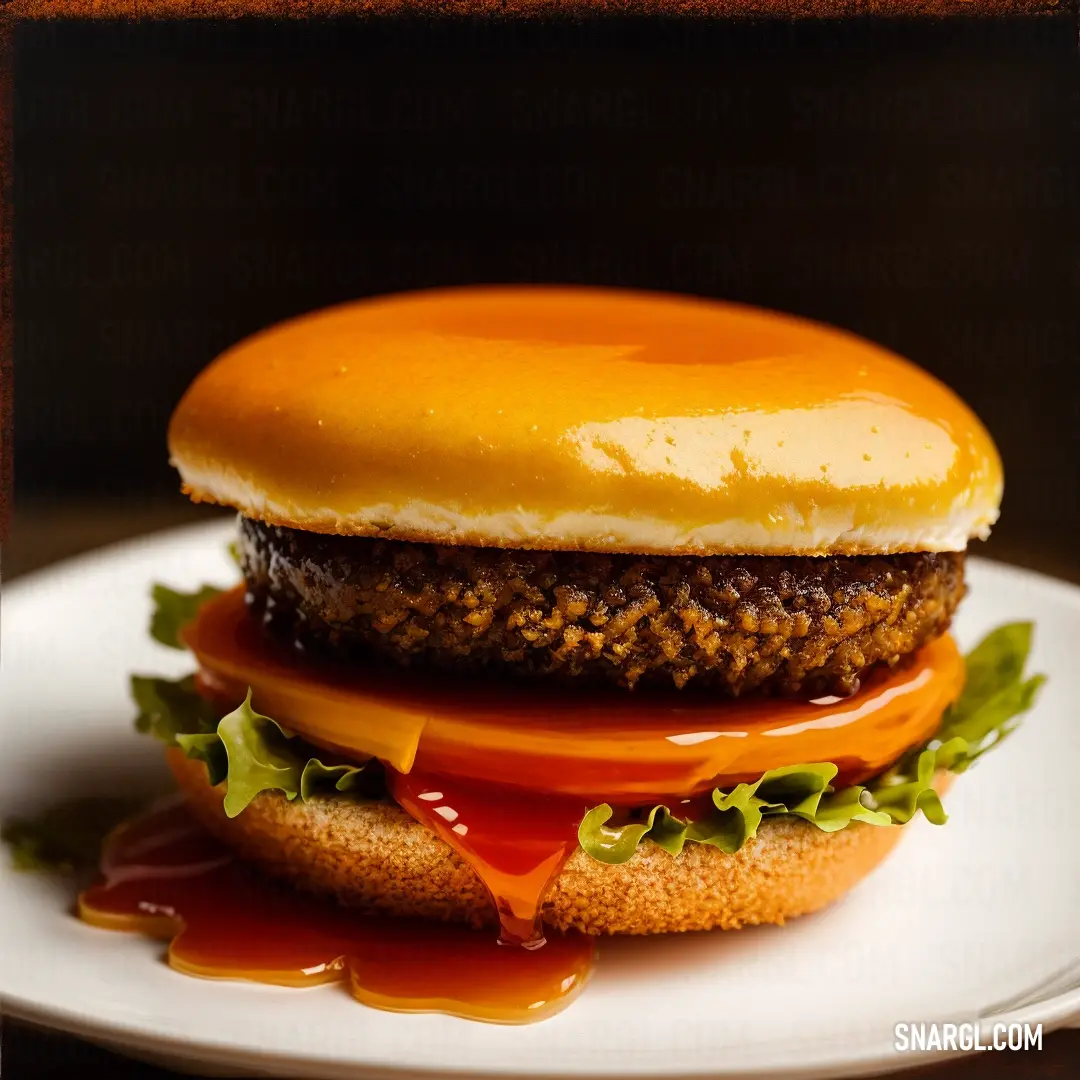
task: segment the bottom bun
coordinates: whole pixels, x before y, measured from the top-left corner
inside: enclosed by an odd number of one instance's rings
[[[789,816],[763,820],[757,835],[733,855],[704,844],[690,844],[676,857],[647,842],[626,863],[609,866],[576,849],[549,889],[542,908],[542,919],[548,926],[593,934],[647,934],[773,924],[821,909],[841,897],[884,859],[905,830],[856,823],[836,833],[825,833],[809,823]],[[227,818],[223,808],[223,786],[211,787],[204,764],[170,749],[168,761],[195,815],[206,828],[244,858],[297,887],[336,898],[342,903],[400,916],[462,921],[481,928],[497,924],[494,906],[478,876],[452,848],[390,801],[360,800],[341,795],[291,802],[278,793],[262,793],[236,819]],[[943,791],[946,777],[942,773],[936,786]]]

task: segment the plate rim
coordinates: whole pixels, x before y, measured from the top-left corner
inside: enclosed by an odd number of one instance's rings
[[[736,1072],[718,1072],[710,1066],[660,1073],[650,1066],[629,1069],[623,1062],[617,1071],[592,1070],[556,1072],[507,1069],[402,1066],[388,1061],[353,1061],[334,1055],[268,1053],[244,1044],[192,1039],[169,1034],[151,1034],[134,1024],[104,1020],[63,1007],[24,1007],[9,995],[0,993],[0,1017],[21,1020],[118,1049],[175,1054],[176,1061],[210,1062],[232,1068],[254,1068],[253,1076],[261,1075],[332,1080],[361,1074],[368,1080],[440,1080],[475,1077],[490,1080],[598,1080],[617,1077],[662,1077],[666,1080],[706,1080],[709,1076],[730,1080],[840,1080],[899,1072],[939,1064],[947,1060],[976,1055],[979,1051],[947,1050],[920,1052],[907,1055],[875,1049],[854,1052],[840,1061],[813,1061],[804,1066],[768,1066],[744,1068]],[[1080,986],[1036,1005],[974,1021],[984,1033],[996,1023],[1041,1023],[1044,1035],[1072,1026],[1069,1021],[1080,1018]],[[259,1061],[275,1066],[272,1073],[258,1072]]]

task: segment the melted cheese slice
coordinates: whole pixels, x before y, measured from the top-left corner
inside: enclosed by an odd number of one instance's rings
[[[653,798],[685,798],[708,789],[755,779],[765,771],[779,766],[831,761],[839,767],[837,785],[858,782],[886,768],[909,748],[930,737],[963,683],[963,660],[950,636],[929,644],[904,668],[878,673],[853,697],[812,701],[750,698],[737,701],[689,692],[648,693],[421,675],[414,671],[348,667],[317,661],[266,637],[245,608],[242,587],[208,602],[183,637],[198,659],[202,687],[223,702],[240,702],[250,686],[254,707],[316,745],[355,758],[378,757],[400,773],[421,772],[631,805]]]

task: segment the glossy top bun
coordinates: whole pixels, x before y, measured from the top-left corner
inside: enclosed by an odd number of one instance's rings
[[[962,550],[971,536],[985,537],[996,518],[1002,490],[1000,459],[982,423],[949,389],[915,366],[877,346],[833,328],[753,308],[659,294],[580,288],[517,286],[430,291],[342,305],[273,327],[232,347],[197,378],[171,418],[168,446],[186,490],[194,499],[229,504],[250,517],[312,531],[475,545],[658,553],[843,554]]]

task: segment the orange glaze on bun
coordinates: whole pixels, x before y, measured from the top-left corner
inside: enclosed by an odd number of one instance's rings
[[[999,457],[980,421],[949,389],[909,362],[845,332],[763,310],[688,298],[610,290],[519,286],[442,290],[357,302],[303,317],[264,331],[230,349],[196,379],[173,416],[169,433],[170,453],[192,498],[232,505],[253,518],[312,531],[506,547],[663,553],[848,554],[963,549],[971,536],[984,537],[996,518],[1003,485]]]
[[[827,761],[839,765],[838,785],[857,782],[883,770],[911,747],[930,737],[963,683],[963,664],[953,640],[946,635],[923,648],[908,666],[873,676],[856,696],[812,702],[754,697],[733,701],[688,693],[672,695],[590,693],[577,689],[497,684],[487,680],[456,682],[444,674],[428,683],[419,677],[322,665],[266,638],[245,610],[242,587],[208,602],[183,637],[198,659],[203,691],[231,707],[251,688],[254,707],[314,743],[353,758],[378,757],[399,772],[419,771],[498,785],[509,783],[547,794],[573,795],[632,805],[654,798],[680,797],[756,778],[771,767]]]

